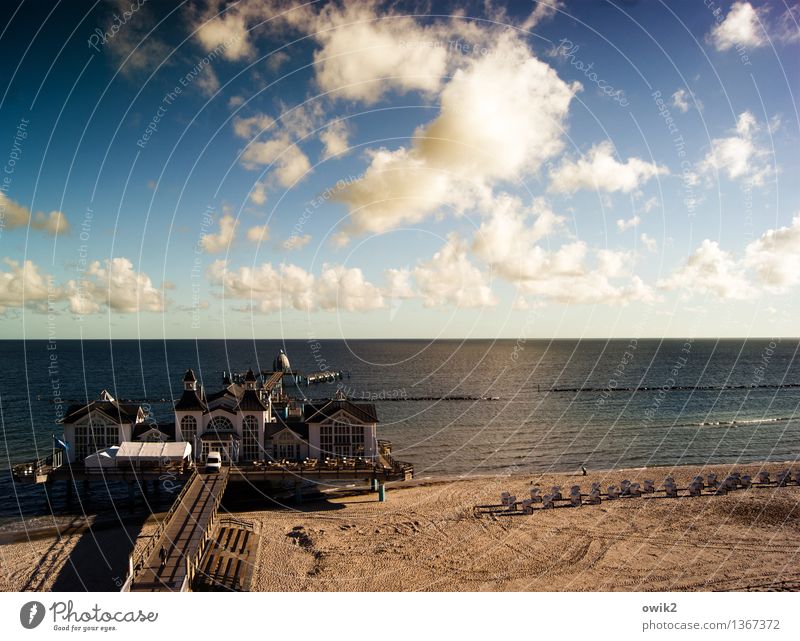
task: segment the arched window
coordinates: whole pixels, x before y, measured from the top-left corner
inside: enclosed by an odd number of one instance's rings
[[[242,436],[243,454],[244,461],[248,463],[259,459],[258,423],[258,419],[252,415],[246,415],[243,419],[243,432]]]
[[[209,429],[218,432],[230,432],[234,430],[233,424],[227,417],[221,416],[215,416],[209,424]]]
[[[190,443],[194,448],[194,440],[197,434],[197,421],[195,417],[191,416],[184,416],[180,421],[182,437],[184,441]]]

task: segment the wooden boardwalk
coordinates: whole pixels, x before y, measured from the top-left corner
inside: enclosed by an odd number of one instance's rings
[[[197,567],[204,554],[215,525],[220,502],[228,481],[228,468],[223,468],[219,473],[195,474],[189,485],[181,495],[156,541],[139,567],[133,566],[129,586],[129,591],[189,591]],[[162,549],[166,554],[166,559],[162,564]]]

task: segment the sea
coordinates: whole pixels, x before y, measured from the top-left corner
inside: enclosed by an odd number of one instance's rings
[[[332,397],[340,388],[350,399],[375,403],[379,418],[379,438],[391,441],[395,458],[413,463],[416,477],[492,475],[590,469],[797,460],[800,455],[800,340],[759,338],[743,340],[676,339],[562,340],[231,340],[0,341],[0,496],[0,529],[13,528],[24,521],[68,512],[63,489],[14,485],[10,471],[13,464],[50,454],[62,428],[57,422],[70,404],[94,399],[105,389],[116,398],[142,402],[157,421],[172,422],[172,401],[181,395],[183,373],[191,366],[209,393],[221,389],[223,372],[270,370],[276,353],[283,348],[296,371],[341,371],[341,381],[300,387],[297,393],[309,399]],[[79,501],[84,512],[100,509],[117,489],[93,488]]]

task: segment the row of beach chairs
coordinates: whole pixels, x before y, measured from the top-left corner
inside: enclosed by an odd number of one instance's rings
[[[614,500],[626,497],[636,497],[661,491],[669,498],[678,498],[679,489],[673,477],[667,476],[660,491],[656,489],[655,482],[651,479],[645,479],[642,484],[624,480],[618,485],[612,485],[608,487],[605,494],[601,493],[600,483],[592,483],[589,494],[583,494],[580,485],[571,486],[569,494],[565,497],[560,486],[552,486],[550,493],[542,494],[541,487],[531,487],[530,497],[518,502],[516,496],[506,492],[501,493],[501,506],[510,511],[516,511],[519,504],[524,514],[531,514],[535,506],[540,504],[541,508],[554,508],[556,502],[568,501],[574,508],[585,504],[592,505],[600,504],[603,496],[606,500]],[[723,495],[738,489],[746,489],[756,485],[762,486],[773,485],[769,472],[760,471],[755,481],[750,475],[734,472],[720,481],[716,473],[710,473],[705,477],[696,475],[686,489],[689,496],[701,496],[704,491],[716,495]],[[800,469],[794,471],[784,470],[777,474],[774,483],[778,486],[785,486],[794,483],[800,486]]]

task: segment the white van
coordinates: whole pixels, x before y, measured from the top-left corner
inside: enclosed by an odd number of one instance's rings
[[[206,460],[206,472],[220,472],[222,463],[221,457],[221,453],[217,451],[212,451],[208,453]]]

